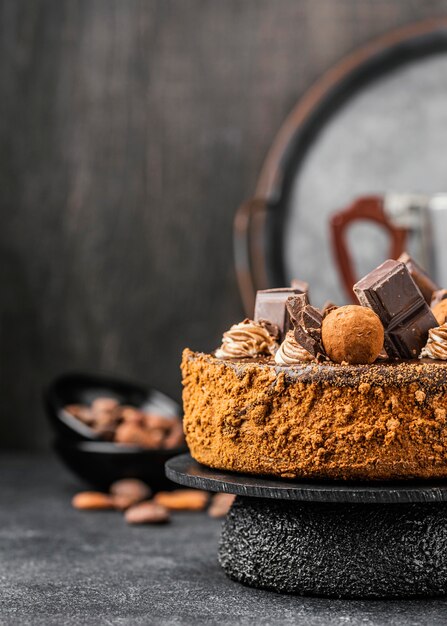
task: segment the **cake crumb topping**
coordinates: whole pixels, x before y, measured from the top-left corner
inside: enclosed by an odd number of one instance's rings
[[[407,361],[344,366],[327,362],[278,366],[271,357],[219,360],[212,356],[185,350],[182,364],[185,414],[184,421],[185,434],[192,454],[200,463],[220,469],[293,478],[318,478],[376,480],[407,478],[447,477],[447,362],[429,360],[423,361]]]

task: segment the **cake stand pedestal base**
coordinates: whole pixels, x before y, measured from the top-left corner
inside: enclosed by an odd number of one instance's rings
[[[219,561],[228,576],[244,584],[289,593],[335,597],[368,598],[394,598],[443,595],[447,589],[447,508],[445,504],[344,504],[279,501],[238,496],[224,523],[219,550]]]
[[[216,471],[198,464],[187,454],[169,460],[166,466],[167,477],[186,486],[239,494],[224,522],[219,551],[219,561],[228,577],[247,585],[289,593],[344,598],[393,598],[446,595],[447,590],[447,484],[443,481],[370,484],[363,483],[307,482],[291,482]]]

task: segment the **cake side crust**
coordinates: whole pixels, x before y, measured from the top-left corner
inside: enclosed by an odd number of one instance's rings
[[[443,364],[410,362],[394,365],[328,367],[324,364],[289,368],[278,367],[271,361],[221,361],[212,356],[193,352],[187,349],[183,354],[182,366],[185,436],[192,455],[198,461],[213,468],[257,474],[274,475],[289,478],[316,478],[382,480],[401,478],[430,478],[447,476],[447,438],[446,429],[447,385],[447,366]]]

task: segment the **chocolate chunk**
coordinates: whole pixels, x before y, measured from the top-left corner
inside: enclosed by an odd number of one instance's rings
[[[325,353],[322,342],[321,335],[321,326],[323,317],[320,311],[311,305],[307,305],[300,314],[298,325],[294,328],[294,335],[297,343],[303,347],[318,360],[325,357]]]
[[[258,291],[256,297],[254,320],[257,321],[263,320],[268,321],[278,327],[281,335],[281,339],[283,339],[288,330],[292,327],[291,322],[286,307],[286,301],[291,296],[303,293],[300,288],[282,288],[278,289],[271,289]]]
[[[405,264],[412,278],[420,290],[424,298],[429,305],[431,304],[433,293],[440,288],[421,267],[416,262],[406,251],[399,256],[398,261]]]
[[[308,298],[306,293],[302,293],[294,296],[288,297],[286,303],[286,307],[291,321],[294,328],[299,322],[300,315],[305,307],[309,304]]]
[[[258,322],[272,337],[276,342],[280,341],[281,335],[279,328],[276,324],[274,324],[267,320],[260,319]]]
[[[290,285],[292,289],[296,290],[300,293],[308,293],[309,291],[309,285],[307,282],[297,279],[292,279]]]
[[[325,354],[321,338],[321,326],[323,317],[320,311],[314,307],[308,304],[307,294],[300,294],[300,295],[289,297],[287,301],[287,308],[294,327],[294,335],[297,342],[300,345],[316,358],[324,357]]]
[[[384,327],[385,333],[385,349],[390,358],[417,358],[427,339],[429,329],[438,325],[435,318],[416,284],[413,280],[407,267],[404,263],[392,260],[388,260],[354,285],[353,289],[361,305],[371,308],[379,317]]]
[[[437,289],[437,290],[433,292],[431,303],[432,308],[437,304],[443,300],[447,298],[447,290],[445,289]]]
[[[331,311],[332,311],[338,308],[340,308],[332,302],[328,300],[326,300],[322,308],[322,315],[324,319]]]

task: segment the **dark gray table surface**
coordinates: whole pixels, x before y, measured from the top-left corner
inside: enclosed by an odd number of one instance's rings
[[[128,527],[120,513],[110,512],[85,513],[72,510],[69,499],[82,486],[51,457],[2,454],[0,460],[0,624],[63,624],[152,624],[156,625],[203,624],[239,624],[368,625],[434,625],[447,623],[447,599],[416,601],[350,601],[286,596],[242,586],[226,578],[215,559],[221,523],[201,513],[181,513],[175,515],[171,524],[163,527]]]

